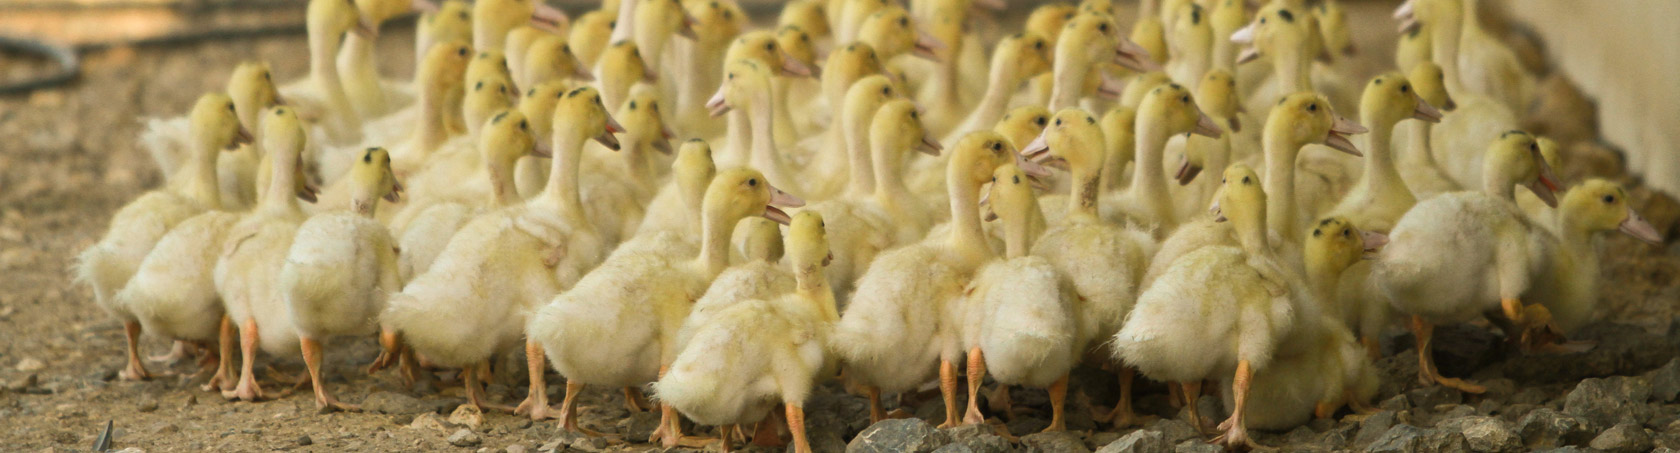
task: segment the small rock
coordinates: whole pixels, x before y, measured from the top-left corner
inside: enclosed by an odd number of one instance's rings
[[[580,450],[586,452],[597,452],[604,451],[609,443],[607,439],[599,437],[584,437],[575,440],[570,444],[570,448],[574,450]]]
[[[1147,429],[1157,431],[1161,433],[1167,443],[1175,445],[1189,439],[1199,438],[1200,436],[1196,429],[1188,423],[1184,421],[1176,419],[1168,419],[1164,418],[1158,420],[1150,425]]]
[[[870,426],[853,439],[846,447],[846,453],[885,453],[894,452],[917,453],[928,453],[950,442],[949,438],[942,432],[922,419],[903,419],[885,420]]]
[[[1063,452],[1074,453],[1079,452],[1090,453],[1090,449],[1086,447],[1083,441],[1077,434],[1067,431],[1037,433],[1021,437],[1021,442],[1028,453],[1059,453]]]
[[[1554,447],[1583,444],[1590,440],[1595,433],[1582,418],[1542,407],[1531,412],[1523,417],[1517,424],[1524,443],[1531,447]]]
[[[6,390],[17,392],[20,392],[35,387],[38,383],[38,375],[34,373],[30,373],[22,377],[6,384]]]
[[[1463,399],[1462,394],[1459,390],[1437,385],[1432,385],[1412,390],[1406,394],[1411,405],[1418,408],[1433,408],[1446,404],[1460,404]]]
[[[508,446],[504,448],[504,453],[527,453],[530,448],[522,444],[513,444]]]
[[[1399,394],[1391,397],[1379,403],[1378,408],[1383,410],[1396,412],[1408,410],[1413,407],[1409,401],[1407,396],[1403,394]]]
[[[1368,417],[1360,422],[1360,427],[1353,441],[1355,446],[1367,445],[1378,440],[1398,422],[1397,413],[1393,411],[1384,410]]]
[[[370,394],[363,400],[362,407],[367,412],[390,414],[418,414],[428,412],[435,412],[434,406],[414,397],[398,393],[381,391]]]
[[[434,431],[440,433],[449,432],[449,426],[435,414],[428,413],[417,416],[407,425],[410,428],[423,431]]]
[[[303,446],[308,446],[313,444],[313,440],[310,436],[306,435],[300,435],[295,441],[296,445]]]
[[[624,433],[625,439],[647,439],[658,427],[661,417],[656,411],[644,411],[632,414],[618,423],[620,433]],[[742,428],[751,431],[752,426],[746,426]]]
[[[18,371],[27,372],[38,371],[45,368],[45,363],[38,359],[32,358],[23,358],[13,367]]]
[[[471,430],[463,428],[456,431],[447,438],[447,442],[452,445],[459,447],[470,447],[479,445],[482,441],[479,435]]]
[[[1458,452],[1468,450],[1467,442],[1462,434],[1455,431],[1441,430],[1429,430],[1409,425],[1395,425],[1375,442],[1365,449],[1370,452],[1377,453],[1449,452]]]
[[[477,429],[482,425],[484,417],[482,411],[475,406],[468,404],[463,404],[455,409],[448,418],[447,421],[454,424],[466,426],[473,429]]]
[[[1096,453],[1123,453],[1127,452],[1142,453],[1166,453],[1172,451],[1163,434],[1158,431],[1144,429],[1134,431],[1113,442],[1106,445],[1096,451]]]
[[[1641,424],[1650,418],[1651,410],[1645,403],[1653,391],[1648,381],[1641,377],[1614,376],[1609,378],[1599,379],[1587,379],[1578,384],[1566,397],[1563,412],[1583,418],[1588,422],[1590,429],[1601,430],[1625,422]]]
[[[1672,360],[1664,366],[1652,371],[1645,375],[1651,386],[1651,398],[1654,402],[1669,403],[1675,402],[1677,397],[1680,397],[1680,359]]]
[[[1173,450],[1176,453],[1224,453],[1224,448],[1218,445],[1210,444],[1203,440],[1197,439],[1191,439],[1176,444]]]
[[[1006,453],[1012,451],[1012,447],[1009,441],[995,434],[994,428],[990,425],[966,425],[943,430],[948,438],[954,442],[937,449],[934,453]]]
[[[1630,423],[1622,423],[1614,426],[1595,437],[1589,444],[1591,448],[1609,453],[1631,453],[1649,451],[1652,447],[1652,438],[1641,426]]]
[[[1495,452],[1499,453],[1520,451],[1523,447],[1521,438],[1515,425],[1502,419],[1491,417],[1476,416],[1447,420],[1438,423],[1435,428],[1461,432],[1468,443],[1471,450],[1478,452]]]
[[[159,407],[159,403],[154,399],[149,397],[145,397],[138,403],[137,411],[143,413],[148,413],[156,411]]]

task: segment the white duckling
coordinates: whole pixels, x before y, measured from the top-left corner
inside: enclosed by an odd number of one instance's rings
[[[505,111],[486,120],[486,132],[480,136],[479,148],[483,155],[479,171],[455,181],[436,180],[435,184],[457,186],[448,192],[436,193],[430,198],[409,203],[391,224],[402,226],[396,229],[402,254],[399,258],[398,274],[405,283],[426,272],[446,247],[451,237],[471,220],[487,212],[516,205],[524,201],[516,192],[513,180],[514,163],[529,155],[547,156],[548,146],[535,147],[526,116],[516,111]]]
[[[629,95],[630,90],[638,81],[647,82],[657,82],[657,75],[648,64],[643,54],[633,41],[620,41],[611,44],[602,53],[594,70],[594,77],[607,105],[614,109],[620,108]]]
[[[1483,192],[1459,192],[1444,194],[1418,203],[1399,220],[1389,235],[1391,242],[1379,256],[1370,276],[1398,311],[1412,315],[1411,326],[1417,338],[1420,360],[1419,379],[1425,383],[1433,382],[1478,394],[1486,388],[1459,379],[1440,376],[1433,364],[1429,339],[1434,324],[1472,320],[1498,306],[1509,320],[1517,323],[1526,330],[1536,326],[1525,323],[1523,298],[1539,297],[1538,286],[1550,284],[1534,270],[1541,268],[1544,254],[1538,252],[1542,246],[1531,232],[1539,230],[1514,206],[1514,186],[1522,185],[1553,205],[1555,180],[1532,135],[1519,131],[1507,132],[1488,147]]]
[[[1232,150],[1241,130],[1241,104],[1236,92],[1236,80],[1232,73],[1222,69],[1214,69],[1206,73],[1198,84],[1194,98],[1200,108],[1221,127],[1232,132],[1216,138],[1192,135],[1185,137],[1177,163],[1170,157],[1161,159],[1166,171],[1171,171],[1177,184],[1167,186],[1173,202],[1175,220],[1192,219],[1211,202],[1220,184],[1212,178],[1196,178],[1204,169],[1219,173],[1232,161]],[[1130,150],[1125,142],[1115,143],[1111,137],[1110,149]],[[1135,144],[1135,128],[1123,131]],[[1110,169],[1115,164],[1111,156]],[[1131,118],[1135,122],[1135,112]]]
[[[788,219],[778,206],[797,206],[803,203],[771,186],[760,172],[746,168],[722,171],[713,179],[704,197],[702,243],[697,256],[677,257],[646,253],[620,253],[535,312],[526,327],[528,361],[540,365],[545,355],[559,373],[569,379],[559,418],[563,429],[577,431],[576,396],[585,384],[618,387],[640,386],[655,381],[677,357],[676,336],[693,303],[728,265],[728,241],[739,220],[758,215],[785,223]],[[663,403],[661,424],[654,437],[673,447],[682,436],[674,408]],[[548,407],[541,390],[541,374],[533,371],[532,417],[545,418]]]
[[[1472,77],[1466,74],[1472,64],[1468,58],[1474,48],[1481,45],[1469,43],[1475,33],[1465,33],[1466,29],[1479,29],[1479,25],[1465,15],[1467,9],[1474,11],[1474,7],[1459,0],[1428,0],[1420,2],[1407,2],[1396,14],[1403,17],[1403,29],[1413,22],[1430,23],[1432,60],[1441,67],[1444,74],[1446,90],[1457,103],[1458,108],[1430,131],[1430,148],[1442,169],[1464,188],[1482,187],[1483,153],[1477,152],[1504,132],[1515,129],[1519,126],[1516,108],[1484,91],[1471,88]]]
[[[379,315],[385,307],[386,297],[401,289],[397,271],[397,245],[387,229],[374,218],[379,198],[396,201],[402,196],[402,187],[390,169],[390,157],[384,149],[368,149],[350,176],[357,185],[352,212],[330,213],[312,217],[300,226],[278,276],[280,291],[295,323],[303,356],[314,388],[316,407],[357,410],[355,406],[340,402],[328,392],[321,374],[322,341],[336,335],[361,335],[375,332]]]
[[[823,268],[829,257],[821,215],[802,211],[791,220],[787,247],[798,284],[789,294],[741,302],[696,325],[693,339],[682,348],[663,377],[654,385],[658,397],[698,423],[722,426],[723,451],[730,451],[731,427],[763,419],[777,403],[785,404],[786,421],[793,438],[793,452],[812,452],[805,430],[803,406],[819,379],[829,373],[835,362],[827,350],[838,315],[833,291],[826,283]],[[757,436],[776,435],[762,423],[755,441],[765,441]]]
[[[1064,430],[1063,412],[1068,374],[1083,356],[1086,343],[1093,338],[1080,328],[1074,290],[1049,260],[1030,254],[1033,241],[1045,226],[1032,191],[1031,177],[1014,165],[1005,165],[996,170],[988,198],[988,218],[1003,222],[1007,257],[988,262],[976,275],[964,303],[968,318],[964,341],[969,356],[967,373],[969,397],[964,423],[982,423],[983,419],[978,408],[978,389],[989,372],[1000,385],[1021,385],[1050,388],[1052,419],[1046,431]]]
[[[139,320],[119,303],[115,296],[130,280],[146,257],[169,231],[188,218],[209,210],[221,210],[221,199],[217,179],[217,160],[222,150],[250,137],[241,125],[231,98],[221,93],[207,93],[199,98],[191,114],[193,135],[191,159],[183,164],[181,175],[173,179],[167,187],[146,192],[114,213],[109,229],[101,240],[79,254],[74,267],[74,279],[92,288],[98,306],[123,323],[128,344],[128,363],[120,375],[125,379],[144,379],[150,377],[139,359],[138,338],[142,327]]]
[[[1286,272],[1267,242],[1265,198],[1258,175],[1240,163],[1227,168],[1220,196],[1213,209],[1220,219],[1229,219],[1240,237],[1241,247],[1222,245],[1202,248],[1181,257],[1141,295],[1123,327],[1113,338],[1116,358],[1155,380],[1182,383],[1187,401],[1197,400],[1201,380],[1232,375],[1233,414],[1219,426],[1222,434],[1213,440],[1231,448],[1254,447],[1247,433],[1246,412],[1253,374],[1270,369],[1274,355],[1286,350],[1290,335],[1299,335],[1298,320],[1317,315],[1314,295],[1304,288],[1299,276]],[[1195,405],[1189,406],[1196,421]]]
[[[690,40],[698,38],[695,31],[696,19],[690,15],[680,0],[637,0],[634,10],[633,26],[629,28],[631,39],[647,57],[647,62],[650,72],[657,74],[663,73],[665,57],[670,49],[668,45],[674,36]]]
[[[706,325],[720,313],[737,304],[757,299],[768,299],[793,291],[795,282],[791,269],[779,263],[784,252],[783,241],[779,223],[766,218],[750,217],[740,221],[735,236],[740,236],[739,251],[744,261],[730,267],[719,274],[694,305],[677,336],[677,350],[683,351],[697,330]]]
[[[586,140],[595,140],[610,148],[619,146],[613,133],[622,130],[602,106],[600,94],[590,87],[572,89],[556,106],[553,123],[553,169],[544,193],[524,203],[475,218],[454,235],[429,270],[410,281],[401,294],[392,297],[383,316],[384,323],[419,353],[441,365],[465,368],[468,401],[481,408],[491,407],[482,394],[477,368],[498,352],[513,348],[520,342],[528,314],[545,301],[568,288],[602,261],[608,249],[588,218],[579,195],[579,156]]]
[[[1402,126],[1406,134],[1394,136],[1394,148],[1405,150],[1402,157],[1404,164],[1399,166],[1400,174],[1406,185],[1418,199],[1427,199],[1437,194],[1462,190],[1462,186],[1444,171],[1436,161],[1432,151],[1431,134],[1433,122],[1413,122]],[[1457,105],[1447,92],[1444,83],[1444,74],[1438,65],[1426,60],[1412,67],[1407,76],[1414,89],[1423,100],[1443,112],[1454,112]]]
[[[187,115],[173,118],[153,118],[146,120],[146,130],[141,133],[140,144],[151,156],[166,180],[192,173],[179,171],[184,163],[191,159],[193,144],[192,119]],[[279,99],[268,65],[262,62],[243,62],[236,66],[228,81],[227,94],[233,100],[241,125],[248,130],[257,130],[255,121],[265,109],[276,103]],[[262,157],[260,149],[254,146],[242,146],[225,153],[216,160],[217,178],[223,207],[230,210],[243,210],[254,204],[258,185],[256,176],[258,164]]]
[[[1396,45],[1395,56],[1395,67],[1402,69],[1415,68],[1419,65],[1425,63],[1433,64],[1431,33],[1428,24],[1419,23],[1402,32]]]
[[[787,166],[774,140],[774,130],[770,83],[770,69],[754,59],[733,60],[728,66],[724,82],[706,105],[712,116],[730,115],[730,147],[736,147],[740,141],[742,122],[750,132],[751,149],[748,161],[753,168],[760,168],[771,181],[795,196],[802,197],[807,193],[805,180]]]
[[[810,108],[809,116],[825,118],[829,126],[824,131],[801,142],[793,151],[803,150],[812,154],[794,157],[805,163],[806,167],[830,169],[832,175],[822,179],[824,186],[833,186],[844,181],[834,176],[844,174],[852,178],[860,178],[857,168],[868,169],[868,165],[855,165],[849,161],[860,157],[852,152],[865,146],[856,139],[860,118],[873,118],[859,110],[855,112],[861,115],[848,118],[848,95],[852,86],[869,76],[880,75],[888,80],[888,84],[896,84],[885,70],[873,47],[866,44],[853,42],[833,50],[828,55],[820,81],[821,93],[827,107],[825,111],[816,106]],[[894,86],[891,91],[898,94],[901,87]],[[845,135],[849,129],[854,135]],[[867,182],[873,184],[873,176]],[[735,134],[729,141],[734,142]]]
[[[993,255],[982,229],[978,203],[980,189],[998,166],[1016,160],[1013,146],[999,134],[987,131],[968,135],[953,148],[947,179],[953,227],[943,236],[937,236],[881,254],[858,281],[857,288],[837,328],[833,344],[834,351],[849,367],[848,378],[865,387],[871,403],[871,422],[887,417],[880,404],[880,394],[908,391],[934,377],[936,368],[945,400],[946,420],[941,426],[953,426],[961,423],[956,402],[957,366],[964,356],[955,309],[971,276]]]
[[[362,136],[362,120],[351,103],[336,66],[341,40],[350,31],[371,39],[374,33],[373,24],[361,15],[353,2],[341,0],[311,0],[308,5],[307,20],[310,71],[307,78],[280,86],[279,91],[302,116],[322,125],[328,142],[336,144],[356,143]]]
[[[778,131],[782,130],[784,115],[778,112],[783,104],[780,99],[775,98],[774,83],[779,76],[802,76],[810,74],[809,68],[782,50],[776,35],[770,31],[761,30],[742,34],[731,43],[725,55],[726,60],[732,62],[745,59],[753,61],[766,68],[770,68],[772,86],[768,87],[774,124]],[[743,129],[738,127],[728,131],[729,158],[741,157],[739,161],[723,163],[727,165],[744,165],[749,159],[747,158],[750,138],[743,138]],[[785,144],[790,148],[803,144],[778,140],[778,150]],[[788,150],[794,155],[803,155],[808,153],[802,150]]]
[[[231,324],[239,330],[242,362],[238,383],[234,389],[221,392],[226,398],[254,401],[264,398],[263,390],[257,384],[253,370],[258,348],[273,355],[290,354],[299,350],[299,339],[294,322],[277,279],[299,226],[307,217],[298,204],[293,190],[307,136],[301,121],[289,106],[274,107],[263,121],[262,141],[271,158],[272,179],[256,209],[229,229],[213,272],[215,286]]]
[[[1440,122],[1441,113],[1422,98],[1405,77],[1398,73],[1386,73],[1373,78],[1367,85],[1360,104],[1360,115],[1368,132],[1365,150],[1365,167],[1359,183],[1331,211],[1335,216],[1343,216],[1366,231],[1386,232],[1416,203],[1417,199],[1405,184],[1396,165],[1390,147],[1394,130],[1398,123],[1407,119],[1415,119],[1427,122]]]

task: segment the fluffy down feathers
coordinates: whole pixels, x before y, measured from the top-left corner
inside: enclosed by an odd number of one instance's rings
[[[818,371],[825,367],[824,341],[831,329],[802,297],[790,295],[771,300],[754,300],[742,302],[721,311],[697,329],[692,340],[671,365],[670,372],[655,385],[655,395],[698,423],[714,425],[748,423],[761,419],[777,402],[802,403],[814,386]]]
[[[965,336],[968,346],[982,348],[988,371],[1000,382],[1045,388],[1065,375],[1083,355],[1084,347],[1091,337],[1080,327],[1072,290],[1048,261],[1041,257],[1028,256],[989,263],[977,273],[966,306],[971,310]]]
[[[1530,285],[1530,276],[1537,275],[1544,263],[1530,258],[1544,255],[1535,252],[1542,246],[1529,232],[1535,228],[1510,202],[1476,192],[1461,192],[1443,195],[1421,202],[1399,221],[1389,235],[1391,242],[1382,250],[1371,276],[1388,293],[1391,303],[1400,311],[1421,316],[1439,323],[1467,321],[1497,307],[1501,298],[1518,298]]]
[[[677,333],[694,300],[705,292],[708,282],[690,262],[677,261],[649,254],[617,255],[586,276],[573,287],[536,311],[526,328],[528,338],[541,344],[555,369],[569,380],[590,384],[616,387],[637,386],[656,380],[659,366],[676,355],[675,341],[662,341],[661,336]]]
[[[213,273],[227,233],[238,220],[238,214],[217,211],[202,214],[182,222],[162,238],[152,253],[148,254],[131,280],[116,296],[118,302],[140,321],[144,330],[163,337],[193,341],[207,341],[216,338],[223,307],[213,280]]]
[[[1153,379],[1164,381],[1194,381],[1233,373],[1239,360],[1248,360],[1256,370],[1265,370],[1294,323],[1295,307],[1288,297],[1274,297],[1265,289],[1267,285],[1250,265],[1248,256],[1239,248],[1219,246],[1204,248],[1186,255],[1173,264],[1159,280],[1141,295],[1121,330],[1113,337],[1116,356]],[[1297,297],[1305,297],[1305,291],[1288,291]]]
[[[311,218],[301,226],[279,277],[282,289],[300,334],[318,338],[339,334],[357,334],[373,332],[388,295],[398,290],[395,244],[385,227],[374,220],[351,213],[334,213]]]
[[[100,241],[78,255],[74,269],[75,281],[92,286],[96,303],[113,316],[126,321],[133,320],[133,316],[116,303],[115,296],[128,282],[138,269],[142,262],[164,236],[179,223],[205,210],[202,205],[188,198],[170,192],[154,191],[143,195],[122,208],[113,216],[109,230]]]
[[[959,268],[960,260],[943,259],[940,249],[927,242],[890,251],[879,256],[861,279],[836,329],[834,344],[834,353],[851,366],[849,374],[888,393],[909,390],[932,378],[936,374],[938,360],[944,355],[955,357],[962,353],[960,342],[940,342],[935,340],[960,335],[940,335],[959,326],[949,326],[942,320],[959,318],[947,316],[972,274],[973,268]]]

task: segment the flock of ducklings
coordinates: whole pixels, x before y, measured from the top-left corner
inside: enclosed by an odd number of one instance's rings
[[[1348,406],[1360,412],[1374,395],[1378,334],[1406,323],[1417,336],[1421,381],[1480,393],[1481,386],[1437,373],[1430,356],[1431,326],[1486,317],[1525,351],[1570,350],[1566,335],[1592,318],[1599,270],[1594,236],[1614,229],[1653,243],[1662,240],[1612,182],[1590,179],[1558,195],[1555,142],[1514,129],[1533,96],[1533,77],[1475,19],[1476,0],[1410,0],[1396,14],[1403,31],[1397,67],[1358,86],[1338,64],[1351,47],[1345,14],[1335,1],[1143,0],[1142,14],[1125,37],[1108,0],[1038,6],[1013,35],[999,30],[992,0],[794,0],[782,7],[779,28],[755,30],[730,0],[611,0],[574,21],[535,0],[422,3],[405,0],[311,0],[307,17],[310,72],[280,85],[260,61],[239,65],[225,89],[204,94],[186,117],[153,120],[142,140],[169,181],[118,210],[104,238],[79,256],[76,277],[127,330],[126,380],[149,377],[136,346],[141,331],[176,341],[176,354],[200,346],[214,374],[203,389],[246,401],[265,398],[252,370],[259,353],[303,355],[318,406],[355,410],[321,384],[322,340],[377,333],[382,352],[368,371],[394,366],[409,381],[428,368],[460,368],[470,405],[495,409],[481,388],[492,358],[524,346],[531,387],[513,412],[579,431],[576,397],[586,384],[621,389],[633,407],[648,387],[663,416],[652,442],[687,444],[679,417],[719,427],[725,450],[744,424],[760,423],[754,442],[774,443],[784,419],[797,451],[808,451],[802,406],[820,382],[836,378],[869,398],[872,421],[889,417],[879,398],[938,382],[947,426],[986,422],[976,395],[988,373],[999,385],[991,400],[1008,408],[1008,386],[1048,387],[1055,430],[1063,430],[1069,370],[1082,363],[1116,370],[1122,397],[1101,421],[1134,424],[1130,387],[1136,373],[1171,385],[1176,401],[1196,401],[1205,382],[1217,383],[1231,417],[1213,426],[1187,405],[1197,426],[1231,447],[1253,446],[1247,428],[1284,429]],[[414,80],[383,79],[373,67],[380,22],[420,8]],[[565,378],[564,402],[551,407],[544,382],[549,367]],[[965,371],[968,407],[956,404]],[[1336,113],[1357,109],[1359,123]]]

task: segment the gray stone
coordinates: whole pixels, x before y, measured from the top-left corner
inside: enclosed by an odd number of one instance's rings
[[[1168,419],[1164,418],[1157,420],[1148,426],[1147,429],[1157,431],[1161,433],[1167,443],[1176,445],[1188,439],[1200,438],[1199,432],[1187,422],[1176,419]]]
[[[529,449],[526,445],[520,444],[512,444],[504,448],[504,453],[528,453]]]
[[[142,397],[137,407],[137,411],[143,413],[148,413],[156,411],[159,407],[159,404],[155,398],[147,396],[148,397]]]
[[[1041,431],[1049,426],[1049,420],[1032,416],[1018,416],[1013,419],[1009,420],[1005,423],[1006,428],[1012,433],[1036,433]]]
[[[463,428],[457,430],[447,438],[447,442],[452,445],[459,447],[471,447],[479,445],[482,441],[481,437],[476,433],[468,429]]]
[[[1605,323],[1599,323],[1587,326],[1570,335],[1571,339],[1596,343],[1593,348],[1584,352],[1557,354],[1531,354],[1501,363],[1499,367],[1503,375],[1521,382],[1560,383],[1577,381],[1587,378],[1617,375],[1637,375],[1661,366],[1673,360],[1679,350],[1661,336],[1648,333],[1645,329],[1634,326]]]
[[[1367,417],[1360,423],[1360,427],[1353,439],[1354,446],[1360,446],[1367,445],[1378,440],[1395,425],[1399,422],[1397,412],[1385,410]]]
[[[1079,435],[1068,431],[1037,433],[1021,437],[1021,443],[1029,453],[1075,453],[1079,452],[1090,453],[1090,449],[1086,447]]]
[[[1437,423],[1436,428],[1440,429],[1460,432],[1465,438],[1471,450],[1477,452],[1495,452],[1499,453],[1520,451],[1523,447],[1521,437],[1517,430],[1516,425],[1499,418],[1480,416],[1474,416],[1447,420]]]
[[[435,406],[419,399],[404,394],[382,391],[370,394],[363,400],[362,405],[363,410],[368,412],[390,414],[406,414],[410,415],[431,412],[436,412]]]
[[[1176,453],[1222,453],[1225,451],[1223,447],[1218,445],[1210,444],[1203,440],[1199,439],[1192,439],[1180,442],[1176,444],[1173,450]]]
[[[1409,401],[1407,395],[1399,394],[1391,397],[1379,403],[1378,408],[1383,410],[1396,412],[1408,410],[1413,407]]]
[[[1643,377],[1631,377],[1615,376],[1603,379],[1588,379],[1581,382],[1566,396],[1563,412],[1585,419],[1593,430],[1602,430],[1623,422],[1642,424],[1651,417],[1651,409],[1645,404],[1652,391],[1651,385]]]
[[[1411,406],[1419,408],[1432,410],[1438,406],[1448,404],[1460,404],[1463,400],[1462,393],[1456,389],[1438,385],[1432,385],[1426,387],[1415,389],[1406,394]]]
[[[1595,437],[1589,444],[1591,448],[1609,453],[1632,453],[1648,451],[1652,448],[1652,440],[1650,435],[1639,425],[1628,423],[1622,423],[1614,426]]]
[[[881,421],[865,429],[846,446],[846,453],[885,453],[894,452],[917,453],[928,453],[950,442],[949,438],[942,432],[926,422],[919,419],[895,419]]]
[[[310,436],[306,435],[300,435],[295,441],[296,445],[303,446],[308,446],[313,444],[313,440]]]
[[[1516,404],[1544,405],[1551,397],[1546,391],[1540,388],[1532,387],[1525,387],[1514,394],[1510,399],[1509,404]]]
[[[1584,444],[1591,439],[1596,431],[1590,428],[1586,420],[1572,415],[1558,412],[1549,408],[1539,408],[1524,416],[1517,424],[1524,443],[1531,447],[1555,447]]]
[[[1171,445],[1167,443],[1164,435],[1158,431],[1143,429],[1134,431],[1117,440],[1104,446],[1096,451],[1096,453],[1167,453],[1172,451]]]
[[[631,414],[618,422],[619,432],[624,434],[624,438],[637,440],[648,439],[657,428],[661,417],[657,411],[645,411]],[[751,432],[754,426],[745,426],[741,428]]]
[[[1677,397],[1680,397],[1680,359],[1672,360],[1664,366],[1648,373],[1645,376],[1651,386],[1651,398],[1654,402],[1669,403],[1675,402]]]
[[[1401,424],[1391,428],[1376,441],[1366,447],[1366,451],[1377,453],[1441,453],[1470,451],[1467,442],[1462,434],[1455,431],[1441,430],[1432,430]]]
[[[965,425],[959,427],[942,430],[952,443],[946,445],[934,451],[937,453],[1005,453],[1012,450],[1009,441],[997,435],[992,425]]]

